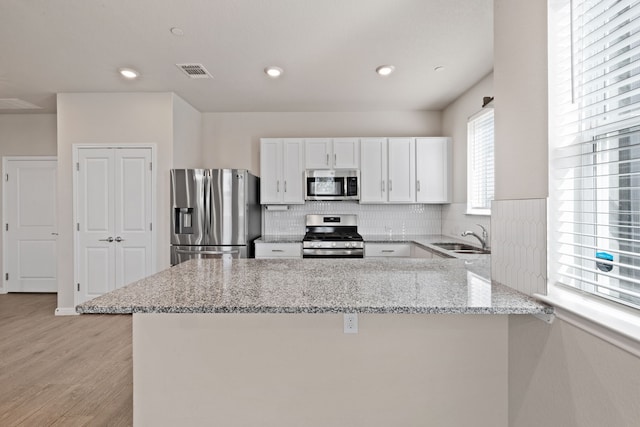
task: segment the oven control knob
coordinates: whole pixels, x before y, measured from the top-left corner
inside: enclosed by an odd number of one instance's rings
[[[337,245],[334,241],[332,244],[332,247],[336,247]]]
[[[312,247],[317,248],[321,245],[317,242],[313,242],[312,245]]]
[[[348,248],[352,247],[352,243],[350,242],[346,242],[345,245],[346,248]]]

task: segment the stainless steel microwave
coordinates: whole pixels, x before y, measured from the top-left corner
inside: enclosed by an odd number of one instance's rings
[[[360,200],[360,187],[359,182],[360,174],[360,170],[305,170],[305,200]]]

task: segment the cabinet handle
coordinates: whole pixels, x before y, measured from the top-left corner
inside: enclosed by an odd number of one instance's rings
[[[287,192],[287,182],[285,179],[284,184],[284,192]]]
[[[271,252],[284,252],[284,250],[280,249],[272,249]]]
[[[394,250],[383,250],[380,252],[385,253],[392,253],[396,251]]]
[[[277,182],[277,192],[281,192],[280,191],[279,179]]]
[[[417,186],[417,190],[419,193],[420,189],[420,182],[419,180],[416,182]]]
[[[328,167],[329,163],[329,154],[326,154],[326,164]]]
[[[381,183],[381,186],[382,192],[385,192],[385,183],[384,179]]]
[[[334,167],[337,163],[337,154],[334,153]]]
[[[97,241],[103,241],[108,242],[110,243],[114,241],[113,237],[109,237],[105,239],[100,239]]]
[[[389,180],[388,187],[389,192],[393,191],[392,190],[392,180]]]
[[[123,239],[119,236],[118,235],[115,239],[116,242],[121,242],[126,240],[124,239]]]

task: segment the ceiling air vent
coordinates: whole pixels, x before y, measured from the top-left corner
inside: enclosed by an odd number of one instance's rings
[[[176,64],[176,66],[182,70],[186,75],[193,79],[214,78],[205,68],[202,64],[192,63],[188,64]]]

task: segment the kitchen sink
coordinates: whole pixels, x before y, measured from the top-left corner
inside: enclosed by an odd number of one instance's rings
[[[490,250],[486,250],[462,243],[444,242],[439,243],[435,243],[432,245],[439,247],[443,249],[452,251],[456,253],[465,254],[491,254]]]

